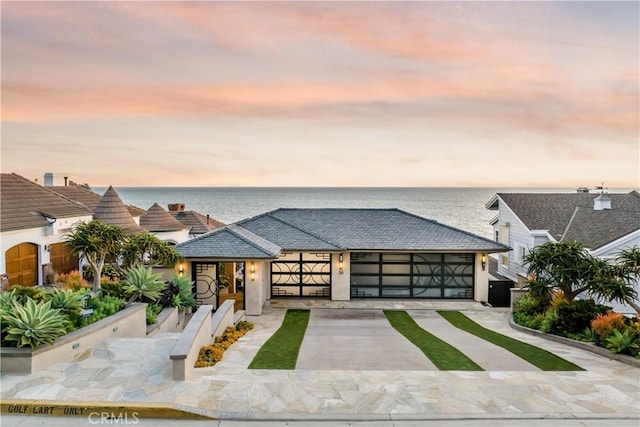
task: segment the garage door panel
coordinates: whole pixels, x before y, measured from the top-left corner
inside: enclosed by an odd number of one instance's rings
[[[326,297],[330,296],[331,277],[331,254],[321,253],[300,253],[294,254],[288,253],[285,257],[271,263],[271,292],[272,296],[277,297],[295,296],[300,297]],[[297,258],[296,262],[292,260]]]
[[[25,286],[36,286],[38,278],[38,249],[37,245],[29,243],[23,243],[10,248],[5,253],[5,267],[9,280],[9,287],[18,285]]]

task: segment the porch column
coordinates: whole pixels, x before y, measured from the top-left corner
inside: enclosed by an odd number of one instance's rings
[[[261,315],[263,306],[267,296],[264,291],[265,287],[265,282],[268,278],[268,261],[258,260],[247,260],[245,264],[245,310],[247,315]]]
[[[474,297],[474,301],[488,301],[488,293],[489,271],[489,255],[486,253],[475,253],[475,281],[474,288],[475,286]],[[483,270],[482,264],[482,260],[484,254],[485,258],[485,266]]]
[[[342,252],[342,269],[340,265],[340,253],[332,253],[331,282],[331,299],[335,301],[350,301],[350,254],[347,252]]]

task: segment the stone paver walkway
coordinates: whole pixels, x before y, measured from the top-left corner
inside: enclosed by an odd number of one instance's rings
[[[152,339],[111,339],[96,347],[93,356],[80,362],[58,364],[32,375],[1,375],[1,398],[56,399],[76,401],[112,401],[165,402],[199,409],[212,416],[241,419],[372,419],[387,419],[404,414],[419,419],[461,414],[465,417],[500,416],[517,417],[521,415],[544,414],[569,418],[600,414],[638,418],[640,411],[640,369],[578,349],[524,334],[508,327],[507,312],[497,312],[489,309],[467,310],[465,314],[483,326],[551,351],[585,368],[585,372],[500,371],[472,372],[449,371],[355,370],[247,370],[248,365],[260,347],[281,324],[284,310],[267,306],[263,316],[251,318],[257,328],[242,338],[227,351],[223,360],[214,367],[197,369],[187,382],[176,382],[171,379],[169,352],[178,335],[164,334]]]
[[[296,369],[309,370],[438,370],[431,361],[415,346],[391,326],[381,310],[365,309],[313,309],[310,313],[310,319],[300,351]]]

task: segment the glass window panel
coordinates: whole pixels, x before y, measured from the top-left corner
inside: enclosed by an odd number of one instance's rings
[[[302,257],[303,261],[330,261],[331,257],[331,254],[327,253],[302,253]]]
[[[384,253],[383,252],[382,257],[383,262],[409,262],[410,260],[410,254],[400,254],[388,253]]]
[[[409,275],[410,273],[410,264],[383,264],[382,267],[382,273],[385,274],[404,274]]]
[[[379,262],[379,254],[377,253],[351,253],[351,261],[352,263],[361,262]]]
[[[276,285],[287,284],[295,284],[299,283],[299,276],[297,275],[281,274],[273,274],[272,277],[272,284],[278,284]]]
[[[385,286],[404,286],[409,287],[410,285],[410,277],[408,276],[383,276],[382,279],[382,285]]]
[[[397,287],[399,288],[383,288],[382,291],[382,296],[385,297],[410,297],[410,291],[408,287],[404,288],[403,288]]]
[[[445,276],[444,281],[444,287],[469,287],[473,286],[473,278],[468,276]]]
[[[304,285],[329,285],[330,283],[330,275],[317,275],[303,274],[302,279],[303,286]]]
[[[281,253],[277,260],[295,261],[299,261],[300,257],[300,253],[292,253],[285,252]]]
[[[354,274],[378,274],[380,268],[379,264],[351,264],[351,273]]]
[[[326,286],[310,286],[306,287],[305,285],[302,290],[302,296],[329,296],[329,294],[330,288]]]
[[[300,296],[300,288],[297,286],[275,286],[277,287],[272,287],[272,295],[275,296]]]
[[[351,287],[351,298],[363,298],[380,297],[379,288],[375,287]]]
[[[413,276],[413,285],[416,287],[441,287],[441,276]]]
[[[465,288],[467,289],[461,288],[463,289],[444,289],[444,298],[464,298],[466,299],[473,298],[473,290],[470,288]]]
[[[324,273],[329,274],[330,272],[330,263],[320,263],[306,262],[302,264],[303,272],[304,273]]]
[[[440,263],[442,259],[442,255],[440,254],[414,254],[414,263]]]
[[[441,264],[413,264],[413,275],[428,275],[439,276],[441,273]]]
[[[271,267],[272,273],[277,274],[283,274],[300,273],[300,263],[290,262],[272,262]]]
[[[353,286],[364,285],[375,286],[379,285],[379,276],[351,276],[351,283]]]
[[[413,291],[413,296],[416,298],[440,298],[442,290],[438,287],[439,288],[414,288]]]
[[[445,263],[472,263],[474,259],[474,254],[446,254],[445,253],[444,258]]]

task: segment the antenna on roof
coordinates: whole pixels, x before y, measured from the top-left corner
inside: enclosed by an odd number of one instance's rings
[[[600,186],[595,186],[596,191],[597,190],[600,190],[601,194],[604,194],[605,190],[609,189],[605,187],[604,186],[604,182],[602,182]]]

